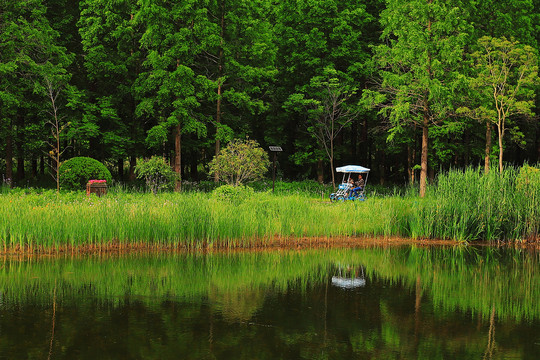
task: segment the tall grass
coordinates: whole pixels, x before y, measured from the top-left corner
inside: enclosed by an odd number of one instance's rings
[[[297,195],[283,196],[274,196],[270,194],[260,194],[241,202],[220,201],[205,193],[165,194],[154,196],[150,194],[112,194],[101,198],[87,197],[81,193],[72,193],[57,195],[51,192],[46,193],[10,194],[0,197],[0,240],[3,248],[46,248],[93,245],[115,242],[121,246],[128,243],[144,243],[151,246],[183,246],[196,247],[208,244],[241,246],[250,244],[255,238],[264,241],[274,237],[307,236],[344,236],[356,234],[356,211],[345,211],[345,209],[356,210],[361,208],[325,203]]]
[[[451,171],[440,176],[435,184],[429,187],[426,198],[419,199],[412,190],[403,195],[369,197],[365,202],[332,203],[320,199],[319,195],[309,196],[305,193],[273,194],[269,192],[260,192],[240,201],[222,201],[205,192],[149,194],[127,192],[120,188],[101,198],[78,192],[57,194],[51,191],[22,190],[5,192],[0,195],[0,246],[7,250],[15,248],[35,250],[82,246],[99,247],[113,243],[121,247],[136,243],[152,247],[168,246],[193,248],[211,246],[249,246],[256,242],[263,244],[275,238],[306,237],[393,236],[420,238],[454,239],[458,241],[524,239],[537,239],[540,227],[540,182],[518,187],[521,175],[514,169],[507,169],[501,174],[493,171],[486,175],[480,170],[468,169],[464,171]]]
[[[530,186],[524,187],[517,186],[520,180],[520,176],[517,169],[507,168],[501,173],[493,171],[486,174],[480,169],[469,168],[464,171],[450,171],[439,176],[435,185],[428,188],[428,193],[425,199],[417,203],[409,221],[412,237],[432,237],[468,241],[481,239],[491,241],[513,239],[533,239],[537,237],[540,229],[540,178]]]

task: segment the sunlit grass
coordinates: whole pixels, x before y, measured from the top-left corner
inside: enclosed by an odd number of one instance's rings
[[[263,244],[275,238],[316,237],[401,236],[415,238],[453,239],[459,241],[523,239],[537,238],[540,227],[540,186],[530,186],[524,191],[515,186],[517,171],[508,168],[502,175],[492,171],[487,177],[479,170],[469,169],[463,172],[452,171],[439,177],[436,184],[429,187],[426,198],[420,199],[412,191],[402,196],[371,196],[364,202],[350,202],[332,203],[316,194],[310,196],[305,193],[275,194],[261,191],[242,201],[225,201],[214,198],[210,193],[199,192],[151,194],[143,193],[112,192],[100,198],[79,192],[57,194],[52,191],[11,191],[0,194],[0,246],[7,250],[16,248],[34,251],[82,246],[99,247],[113,244],[120,247],[139,243],[149,247],[166,247],[248,246],[254,243]]]

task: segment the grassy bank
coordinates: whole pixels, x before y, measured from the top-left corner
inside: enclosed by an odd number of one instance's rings
[[[421,200],[412,191],[402,196],[371,196],[364,202],[330,203],[319,194],[310,195],[306,192],[273,193],[259,192],[244,199],[220,200],[208,193],[198,192],[153,194],[112,191],[102,198],[88,197],[82,192],[56,194],[52,191],[37,192],[24,190],[4,192],[0,197],[0,245],[7,251],[14,248],[34,250],[84,246],[97,247],[113,243],[122,246],[136,243],[151,247],[171,246],[196,248],[207,246],[249,246],[255,241],[263,244],[277,237],[399,236],[417,238],[454,239],[460,241],[526,239],[537,239],[540,227],[540,186],[536,183],[522,185],[519,170],[508,169],[502,174],[493,172],[486,176],[477,170],[470,169],[464,172],[455,171],[442,175],[428,190],[427,196]]]
[[[252,197],[239,202],[218,200],[205,193],[162,194],[155,196],[148,194],[110,194],[102,198],[90,197],[76,193],[57,196],[51,192],[40,194],[7,194],[0,198],[0,240],[3,247],[56,248],[68,246],[90,246],[115,242],[121,245],[131,243],[142,243],[152,246],[178,246],[199,247],[211,244],[218,246],[225,245],[243,246],[255,241],[265,242],[275,237],[308,236],[352,236],[364,234],[390,235],[394,232],[391,226],[394,209],[385,205],[391,202],[405,202],[400,200],[373,199],[370,203],[347,204],[333,204],[299,195],[277,196],[269,194],[256,194]]]

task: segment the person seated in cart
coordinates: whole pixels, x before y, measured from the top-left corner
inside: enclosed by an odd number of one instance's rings
[[[354,188],[355,187],[354,182],[352,178],[349,178],[347,182],[347,189],[345,195],[347,197],[349,197],[351,195],[353,187]]]
[[[364,186],[364,180],[361,173],[358,176],[358,180],[354,183],[355,187],[351,190],[354,195],[355,196],[359,196],[358,191],[362,191],[362,190]]]

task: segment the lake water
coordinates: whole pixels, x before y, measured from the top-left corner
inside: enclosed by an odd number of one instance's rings
[[[3,258],[0,274],[0,359],[539,359],[540,353],[540,253],[530,250],[460,247],[453,248],[404,246],[380,248],[201,254],[145,254],[15,259]]]

